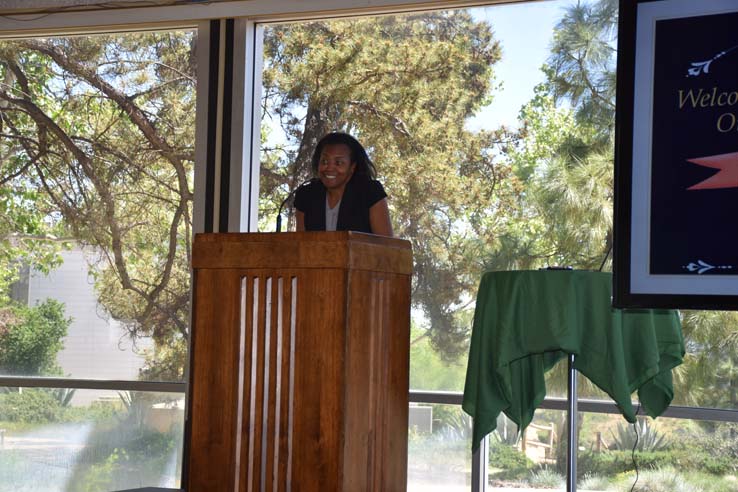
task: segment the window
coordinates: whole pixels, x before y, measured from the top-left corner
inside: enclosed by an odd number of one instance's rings
[[[175,488],[180,485],[183,442],[183,408],[184,394],[134,391],[112,391],[48,388],[0,388],[0,486],[0,490],[60,491],[97,492],[156,486]]]
[[[247,54],[248,78],[262,79],[261,176],[258,198],[234,181],[230,199],[259,204],[259,229],[273,230],[278,205],[309,175],[308,159],[316,137],[332,129],[350,131],[366,145],[387,191],[396,234],[413,240],[417,274],[413,288],[412,413],[417,423],[410,431],[410,487],[427,484],[436,450],[449,456],[442,481],[447,490],[476,484],[459,406],[478,275],[486,269],[521,269],[552,265],[606,269],[610,232],[616,1],[609,0],[525,2],[476,9],[366,14],[365,2],[321,1],[323,12],[354,17],[298,21],[314,15],[305,2],[222,2],[217,15],[263,22],[263,53]],[[203,164],[205,150],[193,148],[195,123],[209,103],[195,106],[195,44],[208,44],[192,30],[147,31],[138,22],[182,23],[192,29],[201,14],[192,5],[167,8],[126,9],[127,21],[140,32],[68,37],[24,37],[0,42],[0,291],[0,436],[5,446],[0,457],[0,484],[14,483],[20,470],[41,475],[34,485],[102,489],[141,485],[173,486],[178,483],[188,330],[188,247],[208,186],[200,173],[196,187],[192,169]],[[695,488],[720,490],[735,455],[737,324],[732,313],[682,313],[689,357],[675,373],[676,403],[670,416],[639,427],[641,434],[687,436],[690,456],[711,445],[717,466],[701,464],[711,475]],[[491,436],[487,469],[490,483],[560,483],[560,448],[560,402],[550,398],[537,415],[536,428],[514,443],[512,430],[500,422],[501,437]],[[588,485],[605,490],[618,486],[612,438],[623,419],[603,415],[612,409],[604,395],[581,384],[581,398],[596,399],[582,421],[579,469],[600,476]],[[32,18],[0,17],[0,31],[42,29],[45,35],[78,27],[103,32],[113,16],[105,12],[71,18],[68,13]],[[52,448],[62,466],[33,467],[48,456],[29,444],[51,432],[63,436]],[[665,475],[680,459],[672,448],[652,450],[647,460]],[[109,438],[123,421],[133,433],[116,435],[123,454],[95,444],[94,435]],[[549,396],[564,396],[563,370],[549,379]],[[255,108],[246,100],[244,114],[235,114],[233,122],[253,121]],[[244,153],[258,137],[244,123]],[[168,412],[170,426],[165,430],[152,415]],[[25,347],[20,333],[43,334]],[[401,9],[426,1],[403,0]],[[149,474],[146,461],[156,464],[157,474]],[[155,133],[142,131],[148,118]],[[129,423],[143,421],[145,432]],[[154,454],[138,453],[145,444]]]
[[[607,0],[580,2],[561,0],[479,8],[264,25],[260,230],[273,230],[279,207],[286,198],[284,213],[289,228],[295,226],[288,193],[312,176],[310,154],[321,135],[336,130],[350,132],[365,145],[387,192],[395,233],[413,242],[414,262],[411,364],[411,415],[417,426],[410,431],[410,487],[443,479],[434,475],[430,458],[444,461],[444,487],[469,487],[472,458],[463,452],[462,415],[456,415],[463,383],[476,286],[483,271],[565,266],[610,270],[609,253],[612,236],[612,189],[617,3]],[[690,350],[684,365],[675,371],[675,404],[738,409],[732,389],[737,321],[728,313],[683,313],[683,323]],[[560,487],[565,473],[565,425],[562,411],[542,410],[524,439],[490,437],[489,483],[501,485],[506,481]],[[580,469],[594,475],[606,469],[598,479],[616,487],[612,469],[602,464],[617,454],[617,446],[603,437],[598,449],[579,453]],[[610,411],[609,397],[584,380],[578,393],[599,411]],[[548,397],[566,396],[566,363],[548,374]],[[714,438],[705,427],[688,419],[679,424],[694,429],[694,443]],[[606,416],[586,413],[580,439],[590,441],[590,423]],[[667,418],[639,425],[643,437]],[[673,466],[673,457],[659,456],[660,466]],[[445,422],[452,413],[460,422]],[[458,455],[447,454],[458,445]],[[665,434],[678,429],[665,426]],[[618,427],[608,422],[607,431]]]
[[[70,37],[31,38],[0,42],[0,94],[2,137],[0,141],[0,205],[3,209],[0,240],[0,376],[7,376],[0,391],[0,426],[4,448],[0,469],[3,484],[15,490],[110,490],[140,486],[179,485],[184,417],[184,389],[188,349],[195,113],[195,30],[172,30]],[[56,387],[39,387],[51,378]]]
[[[435,364],[435,373],[412,371],[414,389],[461,390],[473,302],[471,295],[480,267],[477,254],[492,246],[498,225],[492,217],[495,210],[505,209],[514,195],[510,180],[502,179],[511,172],[509,165],[493,157],[502,133],[466,130],[466,122],[483,107],[493,87],[493,72],[502,52],[489,24],[465,10],[456,10],[265,26],[264,31],[264,72],[262,134],[267,135],[262,150],[260,225],[263,230],[273,230],[277,209],[288,192],[313,175],[309,165],[315,142],[328,131],[341,130],[354,134],[367,149],[388,194],[395,235],[412,240],[415,261],[413,293],[413,349],[419,359]],[[290,226],[295,220],[288,209]]]

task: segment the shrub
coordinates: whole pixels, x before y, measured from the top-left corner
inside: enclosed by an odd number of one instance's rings
[[[43,375],[55,375],[61,373],[56,363],[56,356],[63,346],[62,339],[66,334],[72,319],[64,317],[64,305],[52,299],[48,299],[35,307],[16,306],[6,307],[2,309],[0,328],[0,372],[7,374],[17,374],[26,376]]]
[[[495,430],[490,434],[490,438],[497,441],[498,443],[505,444],[509,446],[516,446],[520,440],[521,436],[517,425],[508,419],[504,413],[502,413],[498,416]]]
[[[683,471],[702,472],[721,476],[732,472],[737,465],[733,458],[726,455],[699,449],[698,447],[691,447],[682,449],[666,451],[636,452],[635,459],[639,470],[649,470],[676,467]],[[586,453],[580,456],[578,467],[579,472],[607,476],[611,476],[635,470],[632,453],[628,451],[610,451],[602,453]]]
[[[601,475],[614,475],[635,470],[635,465],[633,459],[632,452],[624,451],[612,451],[603,453],[591,453],[591,460],[592,463],[590,471]],[[656,469],[676,465],[674,464],[685,465],[685,453],[680,451],[658,451],[656,452],[648,452],[636,453],[635,460],[639,470]]]
[[[94,401],[89,406],[81,407],[68,407],[66,412],[67,420],[77,422],[93,422],[98,423],[117,422],[117,417],[125,412],[125,408],[121,404],[105,401]]]
[[[527,456],[514,447],[496,442],[491,442],[489,450],[489,467],[501,470],[493,474],[494,478],[501,480],[515,480],[525,477],[534,464]]]
[[[636,483],[634,473],[621,476],[612,484],[611,489],[620,492],[663,492],[736,492],[736,485],[734,481],[696,472],[689,472],[673,467],[666,467],[656,470],[642,470]]]
[[[447,440],[466,440],[471,439],[473,425],[472,418],[459,407],[443,405],[435,405],[433,408],[433,433],[439,433]]]
[[[695,433],[688,438],[690,452],[700,455],[701,460],[701,464],[705,471],[714,474],[719,474],[734,473],[738,472],[738,440],[735,436],[738,429],[738,425],[726,423],[717,428],[715,432],[711,433]]]
[[[150,430],[135,431],[131,434],[131,429],[126,429],[123,423],[111,429],[99,428],[94,430],[88,439],[88,446],[80,454],[70,484],[74,484],[74,491],[89,492],[104,490],[116,490],[128,487],[135,477],[137,484],[157,483],[162,477],[162,473],[176,448],[176,443],[181,437],[175,432],[162,433]]]
[[[531,486],[536,488],[557,489],[562,489],[565,485],[565,478],[553,469],[545,468],[532,473],[528,481]]]
[[[467,458],[469,451],[469,442],[465,440],[445,440],[441,434],[426,435],[414,437],[409,443],[409,454],[413,468],[422,470],[426,476],[444,475],[449,469],[458,470],[464,470],[468,465]]]
[[[57,399],[49,390],[41,389],[28,389],[21,392],[11,392],[0,394],[0,415],[3,421],[23,423],[42,423],[57,422],[63,419],[65,410]]]
[[[659,433],[649,421],[645,419],[639,419],[635,424],[629,425],[618,424],[617,429],[617,434],[611,433],[614,439],[613,444],[614,449],[619,450],[631,450],[635,447],[636,451],[656,451],[668,448],[668,442],[663,434]]]
[[[655,470],[647,470],[641,473],[635,488],[636,491],[651,492],[703,492],[698,490],[683,476],[672,467],[667,467]]]
[[[597,491],[605,491],[612,490],[612,487],[610,481],[607,477],[598,475],[586,474],[578,484],[578,489],[584,490]]]

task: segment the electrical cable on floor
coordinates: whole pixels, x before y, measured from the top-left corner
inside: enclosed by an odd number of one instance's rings
[[[636,477],[634,482],[631,488],[630,492],[634,492],[637,483],[639,479],[639,471],[636,458],[636,451],[639,439],[638,428],[638,421],[637,417],[640,410],[640,404],[639,402],[636,412],[636,420],[634,424],[633,423],[636,438],[633,446],[632,453],[632,460],[636,473]]]

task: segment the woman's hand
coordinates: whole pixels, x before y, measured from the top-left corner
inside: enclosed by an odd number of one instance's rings
[[[390,219],[388,206],[386,197],[374,204],[369,210],[369,216],[371,229],[373,234],[391,237],[393,236],[392,227]],[[299,231],[300,218],[298,214],[298,229]]]

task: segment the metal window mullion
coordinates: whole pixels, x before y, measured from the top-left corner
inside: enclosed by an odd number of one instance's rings
[[[187,386],[186,382],[160,382],[138,381],[116,380],[101,380],[58,378],[34,377],[0,376],[0,387],[47,388],[80,389],[122,391],[162,392],[167,393],[180,393],[184,394]]]
[[[258,228],[259,185],[261,140],[261,111],[263,56],[263,27],[248,19],[236,19],[236,48],[233,62],[235,69],[233,126],[234,130],[232,145],[233,165],[231,171],[233,178],[230,183],[231,201],[229,223],[229,232],[256,232]]]
[[[417,403],[441,404],[462,405],[463,393],[455,392],[431,391],[410,391],[409,394],[410,402]]]
[[[726,422],[738,422],[738,409],[724,409],[700,407],[691,407],[671,405],[659,416],[662,418],[669,418]],[[578,411],[586,413],[622,414],[617,405],[612,401],[600,401],[594,400],[578,399]],[[546,398],[539,408],[544,409],[563,410],[567,410],[567,403],[566,399],[560,398]],[[641,408],[639,415],[646,415],[642,408]],[[632,402],[633,406],[637,406],[638,402]]]
[[[723,409],[699,407],[689,407],[672,405],[667,408],[661,416],[663,418],[670,418],[725,422],[738,422],[738,409]],[[409,391],[409,402],[416,403],[461,405],[463,400],[463,394],[459,392],[415,391]],[[588,413],[622,414],[620,410],[613,401],[607,401],[583,399],[578,400],[578,411]],[[557,398],[547,397],[538,408],[545,409],[566,411],[568,407],[567,398]],[[637,402],[632,402],[635,407]],[[645,414],[641,409],[641,415]]]

